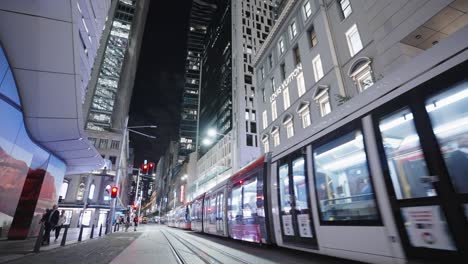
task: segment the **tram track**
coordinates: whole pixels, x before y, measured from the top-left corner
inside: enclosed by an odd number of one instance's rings
[[[195,245],[188,240],[182,237],[174,232],[170,231],[162,231],[161,231],[168,242],[171,248],[171,250],[176,258],[179,264],[192,263],[185,259],[180,252],[180,250],[175,247],[166,234],[168,234],[186,248],[203,262],[207,264],[215,264],[228,263],[225,261],[223,261],[204,250],[200,247]],[[226,252],[220,249],[201,241],[198,239],[192,239],[202,245],[228,258],[230,263],[252,264],[232,254]]]

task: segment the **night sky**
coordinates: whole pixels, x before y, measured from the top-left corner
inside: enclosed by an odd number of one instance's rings
[[[155,124],[159,128],[138,130],[157,137],[157,139],[150,139],[130,132],[130,146],[134,148],[135,158],[135,167],[142,163],[144,159],[157,162],[168,146],[170,140],[177,140],[180,115],[181,94],[183,90],[188,22],[191,0],[173,1],[153,1],[150,4],[136,76],[130,109],[129,126]]]

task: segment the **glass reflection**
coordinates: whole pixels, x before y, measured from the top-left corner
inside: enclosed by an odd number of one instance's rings
[[[429,98],[426,102],[426,109],[433,125],[433,130],[437,138],[443,154],[450,177],[457,192],[462,193],[468,193],[468,83],[465,82],[449,90]]]
[[[289,168],[288,164],[285,164],[279,167],[279,179],[280,201],[280,205],[281,211],[285,213],[286,214],[290,214],[291,208],[291,196],[289,186],[289,179],[288,174]]]
[[[341,221],[364,220],[376,220],[378,216],[373,194],[373,190],[367,167],[367,161],[362,134],[357,131],[335,139],[324,145],[314,150],[314,163],[316,182],[316,190],[318,194],[321,217],[322,221]]]
[[[414,123],[412,114],[407,107],[381,119],[379,125],[391,178],[397,199],[406,199],[433,196],[437,194],[429,178],[429,174]]]

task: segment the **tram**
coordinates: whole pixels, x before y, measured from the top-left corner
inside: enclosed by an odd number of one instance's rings
[[[176,210],[170,212],[167,217],[177,218],[182,225],[172,224],[168,219],[168,225],[219,236],[262,244],[274,244],[278,246],[372,263],[403,263],[412,259],[446,260],[452,263],[466,263],[468,247],[468,81],[467,74],[468,60],[434,78],[427,77],[426,81],[413,88],[377,96],[373,103],[359,107],[359,110],[323,127],[318,126],[317,131],[291,148],[280,153],[264,155],[234,174],[230,178]],[[179,218],[172,216],[179,211]]]

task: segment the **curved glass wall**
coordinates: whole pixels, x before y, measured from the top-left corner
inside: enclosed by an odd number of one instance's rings
[[[24,122],[21,105],[13,74],[2,47],[0,45],[0,118],[1,122],[0,137],[0,225],[2,229],[1,236],[13,239],[23,239],[29,236],[37,235],[39,228],[39,221],[46,208],[51,208],[58,200],[58,191],[63,181],[66,165],[60,160],[31,140],[27,132]]]

